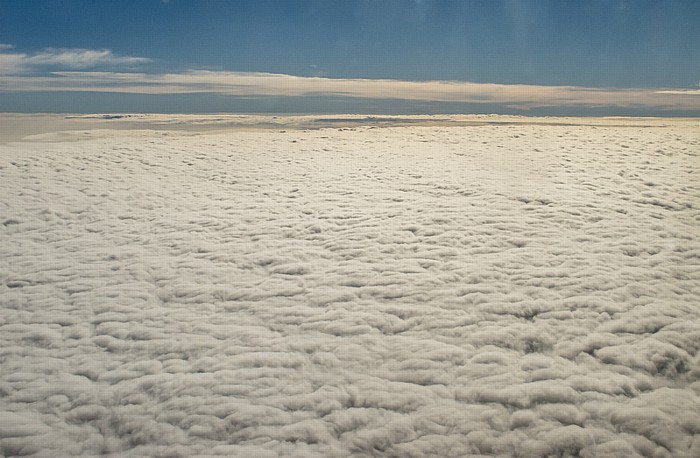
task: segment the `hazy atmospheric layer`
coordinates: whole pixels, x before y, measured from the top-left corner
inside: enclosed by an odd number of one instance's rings
[[[131,452],[137,455],[328,456],[463,456],[467,455],[700,456],[700,122],[667,120],[646,126],[530,125],[419,126],[212,133],[156,131],[93,131],[44,136],[0,147],[0,454],[74,455]]]

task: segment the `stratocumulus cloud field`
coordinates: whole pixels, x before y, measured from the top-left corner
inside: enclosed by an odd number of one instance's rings
[[[668,120],[644,125],[545,124],[365,126],[335,128],[206,132],[155,130],[100,130],[35,136],[0,146],[0,454],[184,456],[201,455],[264,456],[700,456],[700,123]]]

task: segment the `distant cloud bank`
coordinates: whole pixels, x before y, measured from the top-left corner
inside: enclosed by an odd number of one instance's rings
[[[114,71],[116,67],[132,70],[139,65],[151,62],[148,58],[116,55],[111,50],[67,49],[47,49],[31,54],[12,52],[12,45],[0,45],[0,92],[50,91],[55,92],[82,91],[107,93],[166,94],[210,93],[232,96],[286,96],[291,97],[326,96],[442,102],[495,103],[522,110],[546,107],[587,107],[655,108],[663,110],[700,110],[700,91],[695,89],[659,88],[603,88],[481,83],[454,81],[408,81],[388,79],[356,79],[298,76],[284,74],[199,70],[189,70],[171,73],[157,73]]]

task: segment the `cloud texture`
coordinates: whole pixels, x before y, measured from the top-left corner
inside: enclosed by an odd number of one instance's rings
[[[0,147],[2,205],[0,209],[0,454],[68,455],[130,452],[137,455],[322,456],[696,456],[700,454],[700,271],[698,127],[678,124],[665,127],[526,126],[418,127],[212,134],[153,132],[76,132],[78,142],[51,143],[50,136]]]

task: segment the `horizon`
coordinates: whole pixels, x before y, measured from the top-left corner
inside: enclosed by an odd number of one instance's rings
[[[700,21],[700,3],[689,1],[455,2],[420,0],[375,2],[359,0],[344,2],[293,1],[287,2],[193,2],[181,0],[132,2],[32,1],[0,0],[0,113],[75,113],[400,114],[494,114],[536,116],[617,116],[700,117],[700,33],[694,25]]]

